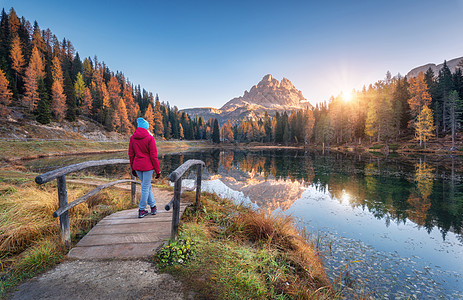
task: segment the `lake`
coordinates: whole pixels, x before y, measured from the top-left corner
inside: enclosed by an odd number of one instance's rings
[[[454,167],[463,165],[460,159],[450,157],[433,159],[422,157],[379,157],[369,154],[350,154],[307,152],[295,150],[229,151],[214,150],[179,154],[166,154],[160,158],[163,174],[168,174],[188,159],[202,159],[206,164],[202,189],[245,204],[278,213],[293,215],[298,221],[300,226],[309,232],[310,239],[322,252],[330,281],[342,288],[347,298],[353,291],[360,295],[394,299],[421,298],[463,299],[463,174]],[[125,153],[97,157],[76,157],[31,161],[26,163],[30,169],[39,172],[48,171],[48,166],[65,165],[85,160],[125,157]],[[98,175],[119,176],[127,171],[127,167],[112,168],[97,171]],[[193,184],[193,173],[184,180],[185,184]]]

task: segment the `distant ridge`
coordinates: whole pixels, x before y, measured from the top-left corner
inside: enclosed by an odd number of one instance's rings
[[[439,71],[443,68],[443,63],[442,63],[438,65],[431,63],[425,65],[417,67],[408,72],[406,76],[409,78],[416,77],[419,73],[420,72],[426,73],[426,72],[430,67],[433,71],[435,76],[437,76]],[[447,65],[452,73],[454,73],[457,68],[463,68],[463,57],[459,57],[461,58],[457,58],[447,61]]]
[[[194,108],[181,110],[187,113],[190,117],[201,116],[206,120],[210,118],[215,118],[222,124],[230,120],[233,124],[247,118],[252,119],[256,119],[263,116],[266,111],[269,115],[273,115],[277,112],[281,112],[295,110],[305,108],[312,108],[312,105],[305,99],[300,90],[296,89],[290,80],[283,78],[281,82],[276,79],[270,74],[264,76],[262,80],[248,91],[244,92],[243,96],[234,98],[229,101],[219,109],[209,108]]]

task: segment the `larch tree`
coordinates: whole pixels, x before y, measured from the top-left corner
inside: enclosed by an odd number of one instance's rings
[[[124,102],[120,97],[118,101],[118,102],[115,109],[114,108],[113,116],[112,121],[113,119],[113,127],[117,132],[128,134],[133,131],[133,127],[130,122],[127,116],[127,112],[125,103]]]
[[[154,120],[154,112],[152,106],[153,105],[148,105],[148,107],[146,111],[145,110],[144,119],[150,124],[151,130],[153,130]]]
[[[111,78],[109,82],[107,87],[108,89],[108,94],[111,105],[115,107],[118,105],[120,96],[121,88],[120,84],[116,77],[115,76],[111,76]]]
[[[81,113],[86,116],[89,116],[92,110],[93,100],[91,92],[89,88],[90,87],[85,87],[80,108],[81,109]]]
[[[408,87],[411,98],[408,101],[411,111],[412,117],[416,118],[420,114],[423,107],[431,105],[431,97],[429,93],[427,83],[426,85],[424,73],[420,72],[417,77],[409,79],[409,87]]]
[[[157,95],[156,94],[155,103],[153,116],[154,126],[154,132],[156,136],[162,137],[163,133],[164,133],[163,118],[161,112],[161,107],[159,99]]]
[[[306,109],[304,113],[304,143],[308,145],[309,141],[313,134],[314,123],[315,121],[313,111],[309,109]]]
[[[79,72],[76,77],[76,80],[74,84],[74,88],[77,104],[78,107],[81,107],[83,102],[84,95],[86,86],[85,85],[82,74]]]
[[[139,107],[137,112],[137,107],[134,100],[133,94],[133,90],[131,86],[127,81],[124,85],[124,88],[122,93],[122,97],[126,105],[127,113],[129,120],[131,123],[135,123],[136,118],[138,117],[139,109]]]
[[[43,64],[42,59],[36,47],[34,47],[31,56],[28,67],[27,66],[25,77],[25,94],[23,100],[28,107],[30,112],[35,109],[39,100],[38,85],[38,80],[44,77],[45,74],[43,70],[44,68]]]
[[[184,139],[184,130],[182,124],[179,124],[179,139],[182,140]]]
[[[423,141],[426,149],[426,144],[429,139],[434,135],[434,121],[433,114],[430,108],[426,105],[424,105],[421,110],[419,116],[418,114],[417,120],[415,123],[415,127],[417,138],[420,142],[420,146],[422,146]]]
[[[10,55],[12,64],[11,66],[15,73],[15,82],[14,86],[17,91],[18,85],[18,78],[21,73],[22,73],[25,62],[24,57],[22,52],[21,43],[19,36],[16,35],[13,39],[11,47]]]
[[[7,107],[11,102],[11,100],[12,94],[8,88],[9,83],[4,72],[0,68],[0,115],[5,118],[9,111]]]
[[[53,78],[52,91],[52,103],[51,107],[54,114],[58,121],[62,121],[65,116],[66,108],[66,97],[64,93],[63,82],[63,76],[60,59],[56,55],[52,61],[52,74]]]
[[[225,141],[234,142],[234,135],[232,130],[232,126],[230,122],[230,120],[228,120],[227,123],[226,123],[222,126],[222,130],[223,134],[222,134],[224,142]]]
[[[377,104],[372,98],[368,103],[366,116],[365,127],[365,133],[370,139],[370,144],[372,140],[372,137],[376,135],[378,132],[377,126],[378,118],[377,108]]]

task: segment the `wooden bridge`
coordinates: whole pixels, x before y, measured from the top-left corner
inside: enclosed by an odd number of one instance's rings
[[[188,204],[180,204],[180,196],[185,189],[182,190],[182,177],[190,167],[197,165],[196,192],[196,207],[200,205],[201,182],[203,162],[198,160],[189,160],[182,165],[169,175],[169,180],[174,183],[174,192],[153,188],[153,192],[158,210],[156,215],[150,215],[138,219],[138,208],[117,212],[104,218],[71,249],[68,254],[68,258],[86,260],[120,258],[141,258],[153,255],[158,247],[167,240],[177,238],[179,219]],[[66,175],[89,167],[116,164],[128,164],[129,160],[120,159],[91,161],[65,167],[45,173],[36,177],[36,181],[39,185],[57,178],[59,208],[52,216],[60,217],[61,231],[61,238],[64,245],[69,248],[71,247],[68,209],[84,202],[102,189],[118,184],[130,183],[133,203],[139,203],[136,194],[136,186],[137,182],[133,176],[131,180],[120,180],[98,186],[89,193],[70,203],[67,202]]]

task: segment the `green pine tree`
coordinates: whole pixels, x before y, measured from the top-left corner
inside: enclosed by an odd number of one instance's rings
[[[38,88],[40,100],[37,107],[36,114],[36,119],[39,123],[44,124],[48,124],[51,120],[50,101],[49,97],[44,80],[39,78],[38,83]]]
[[[216,144],[220,143],[220,132],[219,125],[217,119],[214,119],[213,126],[212,135],[212,139],[213,143],[217,143]]]

